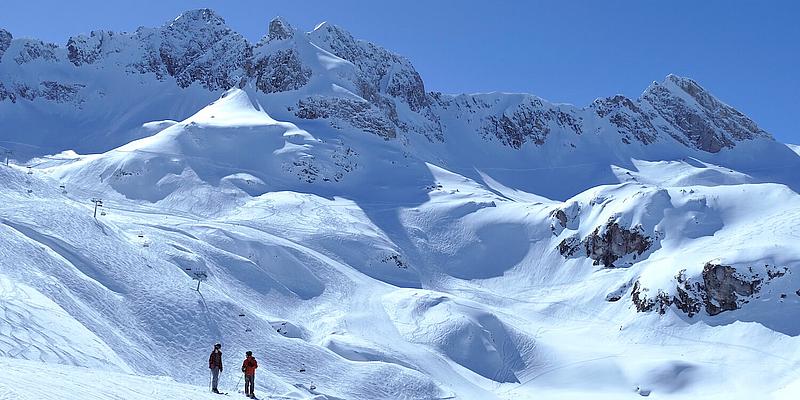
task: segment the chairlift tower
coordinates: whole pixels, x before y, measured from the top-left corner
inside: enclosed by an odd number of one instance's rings
[[[91,201],[93,202],[95,206],[94,209],[94,218],[97,219],[97,211],[98,207],[103,207],[103,202],[102,200],[97,198],[93,198]]]
[[[199,292],[200,285],[202,281],[206,280],[208,277],[207,273],[204,271],[196,271],[194,272],[193,273],[193,279],[198,281],[196,289],[197,292]]]

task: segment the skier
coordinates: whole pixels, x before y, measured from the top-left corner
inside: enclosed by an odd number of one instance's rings
[[[209,358],[209,367],[211,371],[212,375],[212,392],[219,394],[218,386],[219,376],[223,369],[222,359],[221,344],[217,343],[212,351]]]
[[[255,371],[258,367],[258,364],[256,360],[252,355],[252,351],[246,351],[246,358],[242,365],[242,372],[244,373],[245,385],[245,395],[250,398],[255,399],[254,390],[254,385]]]

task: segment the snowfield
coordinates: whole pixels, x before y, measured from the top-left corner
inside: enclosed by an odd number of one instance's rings
[[[0,134],[0,145],[15,151],[0,171],[0,399],[217,399],[209,390],[208,355],[214,343],[222,343],[225,367],[219,388],[233,396],[242,389],[239,366],[248,349],[259,359],[255,392],[259,398],[310,399],[794,399],[800,392],[800,157],[796,146],[784,145],[687,78],[672,76],[649,87],[640,99],[606,98],[584,108],[551,104],[534,96],[500,93],[452,96],[426,92],[409,61],[326,23],[305,34],[276,18],[262,42],[249,45],[210,10],[195,10],[162,27],[114,35],[102,31],[74,38],[72,50],[14,38],[0,53],[0,120],[14,132]],[[199,43],[224,43],[203,48],[197,64],[173,65],[198,50],[175,38],[185,33]],[[75,91],[37,81],[40,76],[61,76]],[[182,57],[155,60],[155,47]]]

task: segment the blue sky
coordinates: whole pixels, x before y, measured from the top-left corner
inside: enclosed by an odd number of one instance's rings
[[[353,0],[213,1],[172,0],[168,1],[30,0],[3,2],[0,24],[16,37],[34,37],[63,44],[70,35],[97,29],[133,30],[138,26],[158,26],[186,9],[209,7],[220,13],[231,27],[255,41],[265,33],[269,19],[280,14],[301,30],[310,30],[319,22],[326,20],[344,27],[358,37],[367,39],[408,57],[422,75],[428,89],[452,93],[494,91],[530,92],[553,101],[585,105],[595,98],[621,93],[636,98],[652,80],[662,80],[669,72],[693,78],[724,101],[742,111],[782,141],[800,143],[800,27],[800,1],[611,1],[357,1]]]

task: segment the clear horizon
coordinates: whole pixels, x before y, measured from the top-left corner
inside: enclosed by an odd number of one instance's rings
[[[761,4],[739,1],[710,1],[699,4],[683,0],[664,5],[656,2],[616,1],[600,3],[557,2],[551,1],[486,3],[471,1],[446,1],[410,4],[345,1],[332,4],[319,0],[302,3],[245,0],[236,2],[182,0],[166,2],[149,2],[144,8],[138,3],[110,3],[93,0],[79,0],[66,3],[48,0],[6,3],[0,24],[16,38],[29,37],[64,45],[70,36],[97,30],[131,31],[140,26],[158,26],[189,9],[211,8],[221,15],[230,27],[254,42],[266,33],[268,21],[279,15],[304,32],[325,20],[341,26],[358,38],[368,40],[410,59],[423,78],[427,90],[451,93],[466,93],[498,91],[531,93],[554,102],[585,106],[596,98],[620,94],[635,98],[653,81],[661,81],[669,73],[690,77],[726,103],[743,112],[780,141],[800,144],[800,119],[789,117],[800,108],[800,27],[793,19],[800,14],[800,4],[784,1]]]

